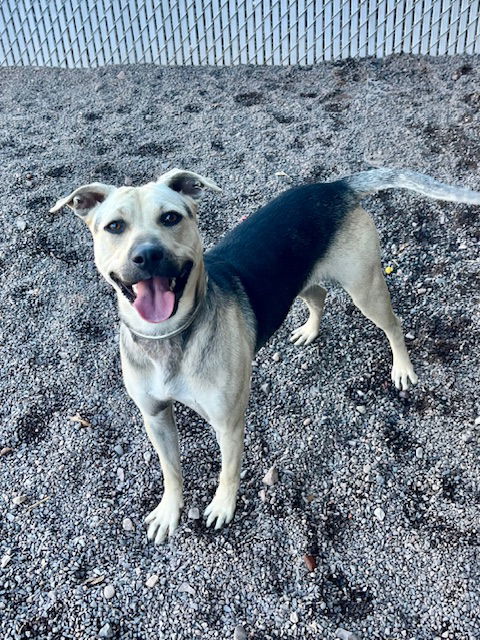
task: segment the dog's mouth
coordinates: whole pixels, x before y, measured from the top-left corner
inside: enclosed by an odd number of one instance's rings
[[[141,317],[149,323],[161,323],[172,317],[176,312],[194,263],[189,261],[184,266],[179,274],[173,277],[155,275],[147,279],[128,284],[115,274],[110,272],[110,277],[117,285],[122,293],[132,305]]]

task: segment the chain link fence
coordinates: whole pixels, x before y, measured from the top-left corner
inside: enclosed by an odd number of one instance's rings
[[[480,0],[195,0],[126,1],[112,0],[44,1],[0,0],[0,65],[25,65],[71,67],[94,67],[108,64],[153,63],[165,65],[306,64],[349,57],[382,56],[402,52],[435,55],[480,53]]]

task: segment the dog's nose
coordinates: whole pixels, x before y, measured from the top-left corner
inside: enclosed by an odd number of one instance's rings
[[[132,260],[139,268],[146,271],[150,271],[162,261],[164,254],[162,249],[156,245],[145,243],[137,247],[133,253]]]

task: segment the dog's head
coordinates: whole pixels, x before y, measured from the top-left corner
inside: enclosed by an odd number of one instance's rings
[[[187,312],[193,303],[198,277],[203,274],[203,248],[196,221],[197,204],[205,189],[220,190],[212,181],[195,173],[174,168],[160,177],[157,182],[138,187],[117,187],[96,182],[79,187],[69,195],[59,200],[50,211],[54,212],[67,205],[86,222],[94,238],[95,263],[100,272],[117,291],[121,310],[131,320],[149,323],[161,323],[173,318],[181,306]]]

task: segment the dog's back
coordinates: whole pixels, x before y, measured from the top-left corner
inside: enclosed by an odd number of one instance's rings
[[[353,207],[357,200],[353,191],[341,181],[331,183],[307,185],[290,189],[257,211],[227,234],[214,248],[205,254],[205,263],[210,277],[221,284],[227,278],[238,278],[248,298],[257,323],[257,349],[261,347],[283,322],[294,300],[306,282],[318,260],[322,258],[346,215]]]

